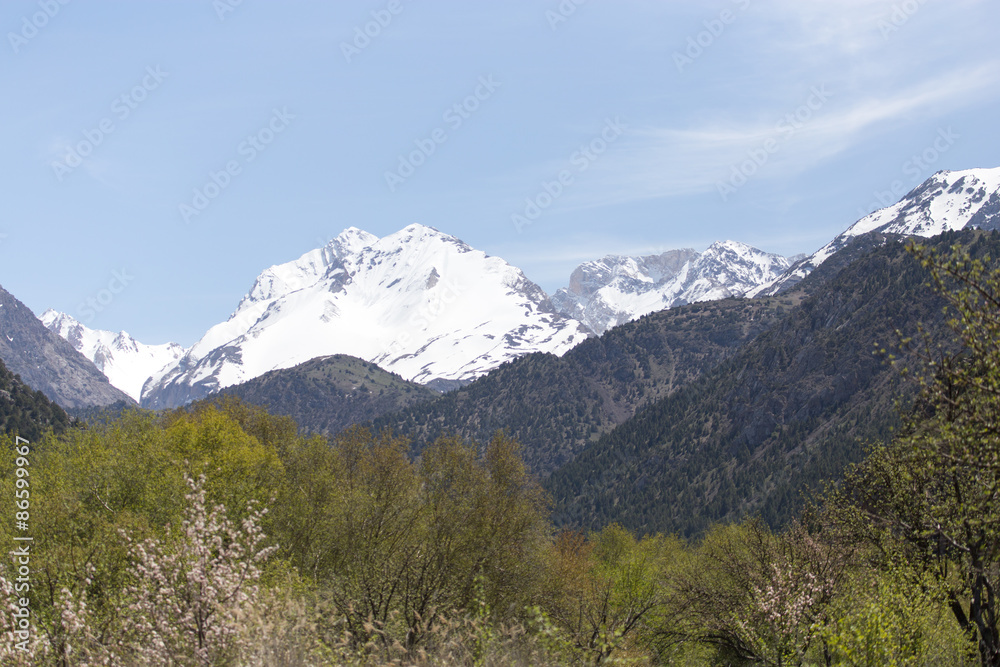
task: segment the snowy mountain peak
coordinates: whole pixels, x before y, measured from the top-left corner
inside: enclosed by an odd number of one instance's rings
[[[39,318],[46,327],[66,340],[79,352],[89,359],[107,378],[112,385],[139,401],[143,386],[148,378],[165,367],[173,364],[185,354],[186,350],[178,344],[146,345],[137,341],[125,331],[118,332],[90,329],[71,316],[48,308]]]
[[[152,378],[143,395],[143,403],[151,407],[173,406],[276,369],[287,368],[319,356],[341,353],[364,358],[406,378],[424,383],[467,382],[510,359],[535,351],[561,354],[586,338],[589,332],[578,322],[560,315],[542,290],[516,268],[431,227],[414,224],[381,239],[351,227],[326,246],[263,271],[230,318],[212,328],[174,366]]]
[[[698,263],[705,266],[710,262],[717,262],[721,270],[731,274],[733,278],[719,278],[719,283],[737,283],[741,286],[737,291],[746,290],[745,284],[752,287],[768,281],[781,274],[789,267],[791,262],[786,258],[779,255],[765,252],[744,243],[729,240],[713,243],[699,258]]]
[[[783,257],[763,252],[746,244],[733,241],[714,242],[703,254],[690,249],[672,250],[661,254],[637,257],[610,256],[580,265],[571,275],[569,286],[558,291],[552,298],[560,312],[583,322],[595,332],[602,333],[613,326],[633,320],[648,313],[688,303],[740,295],[756,286],[774,279],[788,268],[789,262]]]
[[[614,282],[658,283],[676,276],[687,262],[698,254],[692,249],[669,250],[660,254],[637,257],[618,255],[609,255],[597,260],[586,262],[577,267],[570,276],[569,292],[581,298],[588,298],[603,287]]]
[[[417,223],[411,223],[392,236],[398,235],[403,236],[405,235],[410,236],[417,234],[422,235],[430,235],[441,236],[451,238],[455,238],[441,232],[435,228]]]
[[[844,236],[851,237],[877,230],[889,233],[929,237],[948,231],[962,229],[968,226],[993,229],[1000,220],[1000,168],[957,171],[939,171],[905,195],[898,203],[865,216],[845,231]]]
[[[387,236],[381,239],[383,248],[391,246],[402,246],[415,247],[420,244],[431,243],[443,243],[453,246],[461,252],[469,252],[474,250],[464,242],[453,236],[442,232],[430,226],[414,223],[393,234]]]
[[[270,267],[262,272],[232,315],[232,318],[249,303],[271,300],[314,285],[331,273],[337,273],[343,259],[352,256],[380,240],[374,235],[354,227],[348,227],[323,247],[308,251],[296,260]]]
[[[39,320],[49,329],[59,333],[61,329],[70,332],[78,339],[82,334],[84,327],[74,318],[67,314],[48,308],[39,316]],[[77,347],[76,341],[60,333],[61,336]]]
[[[358,251],[376,242],[379,237],[352,226],[345,229],[327,245],[334,251],[337,256],[344,256]]]
[[[832,241],[809,256],[797,262],[783,275],[751,292],[750,296],[773,294],[794,285],[857,236],[875,231],[906,236],[930,237],[948,231],[970,228],[993,230],[1000,228],[1000,168],[937,172],[909,192],[897,203],[864,216]]]
[[[713,242],[703,254],[712,255],[733,255],[748,259],[755,259],[763,257],[771,257],[772,255],[763,252],[747,244],[741,242],[730,240]]]

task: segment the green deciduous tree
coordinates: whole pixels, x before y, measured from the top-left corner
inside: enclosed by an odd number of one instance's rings
[[[967,250],[955,245],[949,254],[940,254],[917,244],[909,249],[930,272],[934,289],[945,298],[953,340],[940,343],[926,336],[919,340],[923,364],[915,373],[923,393],[905,430],[892,443],[874,451],[867,461],[848,476],[841,499],[858,508],[875,529],[885,529],[900,539],[909,559],[931,569],[945,588],[955,618],[966,633],[975,640],[983,666],[1000,666],[1000,268],[988,257],[977,257],[978,244],[974,242]]]
[[[335,438],[330,448],[308,441],[286,458],[286,472],[291,482],[281,496],[275,514],[279,542],[286,534],[292,559],[308,574],[337,610],[351,634],[363,643],[375,636],[414,647],[433,626],[435,616],[489,609],[494,620],[511,620],[535,600],[550,532],[542,490],[524,468],[517,443],[501,434],[493,438],[482,451],[455,438],[441,438],[424,450],[417,461],[409,459],[407,442],[386,433],[375,435],[363,428],[353,428]]]
[[[823,630],[823,639],[828,649],[829,662],[836,665],[845,664],[861,667],[901,667],[909,665],[973,665],[977,660],[974,650],[955,621],[939,593],[939,587],[925,573],[921,575],[905,564],[892,566],[856,568],[844,584],[844,589],[831,610],[831,621]]]
[[[561,533],[551,547],[546,610],[552,620],[566,633],[573,643],[596,663],[603,662],[614,654],[643,653],[654,636],[653,623],[663,621],[667,591],[664,584],[664,574],[682,554],[684,545],[674,537],[648,536],[638,540],[621,526],[613,524],[587,537],[581,533],[569,531]]]

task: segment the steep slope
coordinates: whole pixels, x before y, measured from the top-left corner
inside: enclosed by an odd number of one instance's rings
[[[748,292],[748,296],[771,295],[776,294],[795,285],[855,237],[872,232],[910,236],[932,237],[944,232],[970,228],[992,230],[1000,228],[1000,168],[937,172],[915,188],[894,205],[878,210],[859,220],[832,241],[811,255],[794,263],[784,274]]]
[[[543,291],[516,268],[429,227],[413,225],[381,239],[355,228],[347,229],[326,247],[311,251],[295,261],[270,268],[262,274],[228,320],[210,329],[173,367],[153,378],[143,392],[143,405],[154,408],[175,406],[276,369],[287,368],[317,357],[340,353],[359,357],[420,384],[468,382],[508,360],[539,350],[560,355],[588,337],[589,333],[582,324],[559,314]]]
[[[386,372],[372,363],[345,355],[335,355],[315,359],[288,369],[271,371],[251,380],[222,390],[221,395],[234,395],[246,402],[264,407],[272,414],[291,416],[301,428],[310,432],[333,435],[353,424],[368,422],[386,413],[397,411],[415,404],[432,400],[437,397],[437,393],[419,384],[407,382],[397,375]]]
[[[884,439],[898,420],[893,400],[912,391],[880,355],[873,354],[875,344],[889,348],[899,341],[894,330],[916,334],[918,321],[938,331],[942,325],[941,302],[926,285],[927,273],[905,251],[901,242],[889,242],[847,266],[776,324],[729,359],[684,388],[644,410],[589,447],[548,479],[547,484],[556,501],[556,516],[561,523],[591,528],[615,521],[641,533],[661,531],[695,535],[712,522],[758,513],[775,525],[789,519],[799,506],[799,490],[838,476],[846,464],[860,459],[863,451],[858,439]],[[979,233],[973,251],[997,257],[1000,252],[1000,235]],[[947,234],[933,241],[943,248],[960,238],[970,242],[974,234]],[[803,289],[816,279],[815,273],[800,284]]]
[[[48,308],[39,318],[46,327],[68,341],[75,349],[92,362],[107,378],[112,385],[126,393],[137,403],[140,399],[143,386],[149,378],[169,365],[175,364],[187,351],[176,343],[149,345],[138,342],[125,331],[118,332],[90,329],[69,315]]]
[[[640,257],[610,256],[582,264],[571,275],[569,287],[558,290],[552,300],[561,313],[583,322],[595,332],[600,333],[645,314],[689,303],[713,300],[742,295],[749,290],[772,281],[788,269],[790,262],[781,256],[763,252],[745,244],[731,241],[713,243],[705,252],[700,254],[691,249],[674,250],[658,255]]]
[[[33,390],[25,384],[0,361],[0,431],[35,442],[50,428],[59,434],[71,425],[71,420],[64,410],[50,400],[40,391]]]
[[[107,405],[120,401],[133,402],[126,394],[111,385],[103,374],[87,359],[62,338],[48,329],[24,304],[0,286],[0,357],[10,371],[19,375],[26,384],[36,388],[64,408]]]

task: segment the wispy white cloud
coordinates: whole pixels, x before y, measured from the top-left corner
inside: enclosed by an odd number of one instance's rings
[[[889,123],[898,123],[900,119],[937,118],[947,125],[947,115],[996,94],[1000,80],[1000,62],[990,62],[970,70],[951,72],[896,91],[858,96],[857,91],[838,90],[835,85],[827,86],[830,100],[820,103],[813,96],[814,109],[799,105],[783,108],[767,120],[712,122],[686,127],[648,127],[632,129],[621,144],[595,164],[588,186],[569,193],[564,205],[582,208],[660,197],[690,194],[712,190],[729,176],[731,170],[768,145],[776,147],[752,177],[775,180],[812,168],[868,140],[874,132],[884,131]],[[820,83],[812,90],[822,90]]]

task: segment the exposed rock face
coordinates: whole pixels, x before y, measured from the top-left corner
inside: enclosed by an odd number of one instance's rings
[[[108,380],[92,362],[75,350],[71,344],[45,327],[29,308],[0,286],[0,356],[10,371],[19,375],[24,383],[39,390],[63,408],[74,408],[109,405],[121,401],[135,403],[128,395],[111,385]]]
[[[598,335],[610,328],[649,313],[688,303],[742,295],[749,290],[773,280],[789,268],[790,262],[781,256],[763,252],[742,243],[727,241],[714,243],[703,254],[690,249],[673,250],[657,255],[636,257],[610,256],[582,264],[572,273],[568,287],[558,290],[551,300],[563,314],[583,322]]]

